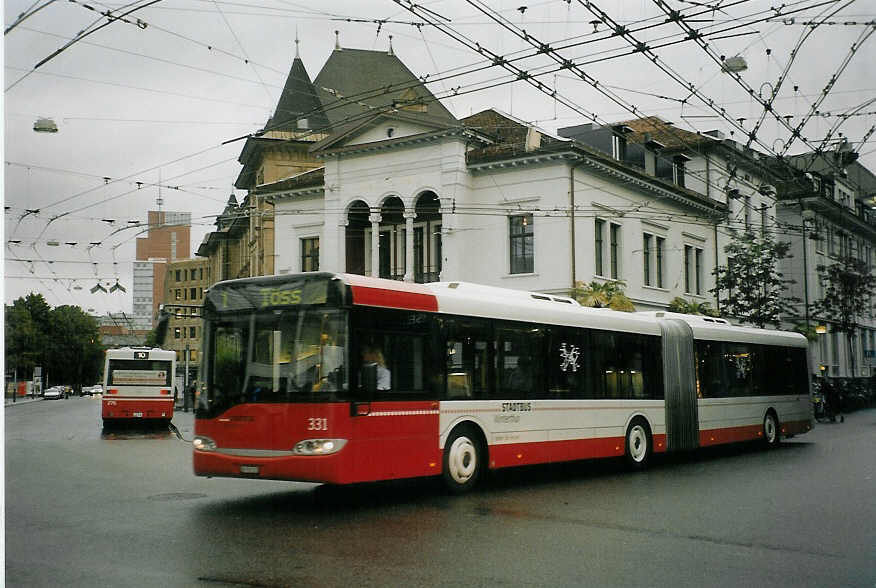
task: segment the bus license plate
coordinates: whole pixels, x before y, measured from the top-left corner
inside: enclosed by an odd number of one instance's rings
[[[138,417],[142,418],[143,417],[143,413],[141,412],[134,412],[133,415],[134,418]]]
[[[253,465],[240,465],[240,474],[259,474],[259,466]]]

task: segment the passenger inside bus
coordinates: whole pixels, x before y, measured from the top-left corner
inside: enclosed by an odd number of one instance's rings
[[[386,362],[382,351],[374,346],[365,346],[362,351],[362,359],[363,365],[375,364],[377,369],[377,390],[391,390],[391,372],[386,366]]]

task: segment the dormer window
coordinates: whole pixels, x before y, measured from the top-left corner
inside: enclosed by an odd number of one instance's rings
[[[685,163],[691,160],[691,158],[683,154],[678,154],[673,157],[673,183],[680,187],[685,187]]]
[[[388,127],[386,130],[386,135],[388,138],[392,138],[394,136],[395,132],[395,128],[393,127]]]
[[[620,161],[625,161],[627,157],[627,134],[633,132],[630,127],[623,125],[618,125],[613,127],[612,128],[612,155],[615,160]]]
[[[305,130],[309,129],[309,122],[307,118],[301,118],[297,120],[297,128],[301,130]]]

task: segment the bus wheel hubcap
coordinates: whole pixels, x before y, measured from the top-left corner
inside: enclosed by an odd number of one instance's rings
[[[470,439],[466,437],[460,437],[452,442],[449,454],[448,464],[449,472],[453,480],[458,483],[463,484],[473,477],[477,463],[477,453],[476,448]]]
[[[765,432],[766,440],[771,443],[775,441],[776,431],[776,426],[772,415],[767,415],[765,423]]]
[[[629,437],[629,452],[633,460],[640,463],[645,457],[647,452],[647,436],[642,426],[636,425],[631,429]]]

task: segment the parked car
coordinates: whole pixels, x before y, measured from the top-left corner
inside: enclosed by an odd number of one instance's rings
[[[62,387],[54,386],[49,388],[44,391],[43,396],[46,399],[64,399],[64,392]]]

